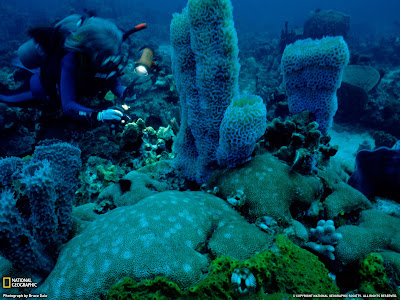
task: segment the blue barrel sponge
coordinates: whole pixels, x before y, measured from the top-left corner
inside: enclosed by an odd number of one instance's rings
[[[343,71],[344,67],[348,64],[350,55],[347,44],[341,36],[334,37],[325,37],[319,40],[306,39],[297,41],[287,46],[284,51],[281,62],[281,66],[283,74],[283,81],[287,91],[288,99],[289,109],[292,114],[296,114],[306,110],[315,115],[320,130],[324,135],[332,124],[334,116],[337,110],[337,101],[336,92],[341,84]]]

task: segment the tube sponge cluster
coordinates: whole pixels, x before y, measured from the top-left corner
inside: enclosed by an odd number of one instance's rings
[[[296,114],[306,110],[315,115],[317,121],[319,125],[319,130],[325,134],[332,124],[333,118],[337,110],[337,101],[336,92],[341,84],[343,69],[348,64],[350,55],[347,44],[341,36],[334,37],[325,37],[319,40],[306,39],[297,41],[287,46],[284,51],[281,62],[282,73],[288,96],[289,109],[291,113]]]
[[[57,141],[44,141],[42,145],[36,147],[32,158],[29,162],[24,164],[22,160],[15,158],[6,158],[0,161],[0,166],[5,166],[8,176],[2,182],[9,183],[1,187],[0,194],[0,254],[11,261],[14,265],[24,270],[30,270],[43,277],[47,276],[54,266],[60,246],[67,240],[72,224],[71,216],[74,194],[78,184],[77,175],[81,166],[80,149],[69,144]]]
[[[252,116],[265,114],[265,106],[251,104],[246,108],[232,104],[234,108],[226,115],[226,112],[233,99],[239,96],[238,79],[240,67],[238,60],[237,34],[234,25],[232,14],[232,6],[230,0],[189,0],[187,7],[179,14],[174,14],[171,24],[171,43],[173,47],[172,62],[172,68],[180,98],[181,108],[181,128],[174,144],[176,155],[175,163],[182,171],[187,178],[201,183],[205,182],[212,170],[220,163],[224,166],[232,166],[245,160],[250,155],[249,150],[242,150],[238,153],[227,152],[233,150],[253,139],[254,133],[254,126],[249,125],[229,131],[225,126],[242,126],[246,121],[239,118],[245,113],[253,109],[259,109],[263,111],[255,112]],[[261,120],[254,124],[266,123],[264,115]],[[221,136],[220,128],[223,122],[224,128]],[[220,145],[217,158],[217,150],[220,142],[225,143]],[[228,139],[236,139],[231,144]],[[256,133],[260,132],[262,128],[257,128]],[[237,111],[242,111],[241,115],[237,115]],[[253,120],[248,116],[247,121]],[[250,145],[247,149],[254,147]],[[236,132],[237,136],[232,137]]]

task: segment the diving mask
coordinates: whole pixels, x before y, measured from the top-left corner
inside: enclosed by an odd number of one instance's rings
[[[93,67],[95,71],[95,78],[102,78],[107,80],[114,77],[121,75],[123,69],[125,65],[127,60],[121,53],[116,55],[108,55],[110,56],[102,55],[97,55],[93,62]]]

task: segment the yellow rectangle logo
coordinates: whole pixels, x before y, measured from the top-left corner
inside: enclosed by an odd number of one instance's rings
[[[11,288],[11,277],[3,277],[3,288]],[[8,281],[8,285],[7,283]]]

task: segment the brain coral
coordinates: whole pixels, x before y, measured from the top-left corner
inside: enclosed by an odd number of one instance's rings
[[[242,191],[245,199],[243,204],[246,208],[246,216],[253,221],[262,216],[268,216],[272,217],[276,220],[285,220],[290,221],[292,218],[290,211],[291,206],[310,206],[312,202],[319,198],[322,188],[322,184],[317,177],[309,176],[303,176],[295,172],[290,172],[290,167],[272,155],[271,154],[257,155],[250,161],[242,165],[229,169],[215,171],[210,178],[208,184],[208,188],[212,189],[217,186],[223,198],[227,199],[236,195],[238,191]]]
[[[342,78],[343,68],[348,64],[350,55],[349,50],[346,43],[341,36],[335,37],[325,37],[319,40],[306,39],[297,41],[287,46],[282,56],[281,65],[288,97],[289,111],[294,114],[299,113],[304,110],[308,110],[310,113],[314,114],[319,125],[319,130],[325,134],[331,125],[337,109],[337,102],[336,91],[340,87]]]
[[[347,264],[356,262],[364,258],[368,253],[389,250],[398,253],[400,252],[400,234],[398,230],[400,227],[400,219],[375,210],[367,210],[361,213],[360,226],[346,225],[338,228],[337,232],[342,234],[343,238],[339,242],[336,248],[336,255],[339,260]]]
[[[346,213],[354,210],[363,209],[367,209],[371,208],[371,204],[369,200],[361,193],[357,190],[346,184],[341,182],[334,186],[334,191],[326,198],[324,202],[325,210],[327,218],[333,218],[337,217],[340,213]]]
[[[208,246],[211,252],[227,254],[240,259],[249,258],[257,252],[266,250],[272,241],[270,236],[259,230],[255,225],[250,225],[221,199],[203,192],[184,192],[168,191],[149,196],[135,205],[118,208],[99,217],[81,233],[64,246],[54,269],[44,283],[36,292],[47,293],[51,299],[98,299],[105,296],[111,285],[127,275],[138,281],[163,276],[176,283],[184,290],[200,281],[209,265],[209,260],[205,252],[209,238],[213,238],[213,244]],[[223,236],[216,235],[221,227],[225,230]]]

